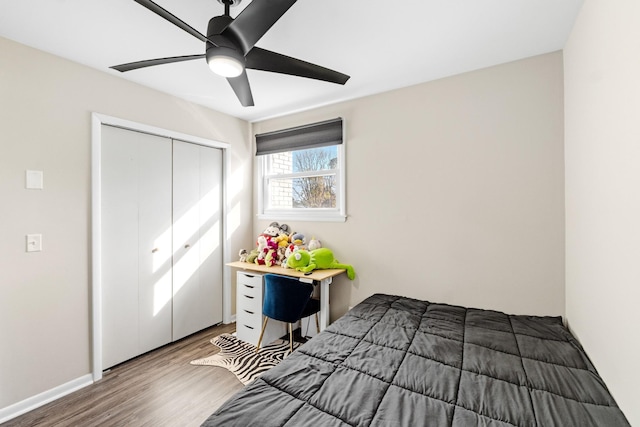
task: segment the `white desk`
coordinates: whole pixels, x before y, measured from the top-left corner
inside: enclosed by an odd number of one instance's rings
[[[270,267],[251,263],[236,261],[225,265],[236,268],[264,273],[268,273],[294,277],[311,282],[311,281],[318,282],[320,286],[320,331],[324,330],[329,324],[329,286],[332,282],[332,278],[346,272],[346,269],[325,269],[313,270],[310,275],[306,275],[298,271],[277,266]]]

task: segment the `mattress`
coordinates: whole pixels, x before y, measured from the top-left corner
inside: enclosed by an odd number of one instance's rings
[[[545,426],[630,426],[578,342],[564,326],[560,317],[510,315],[500,312],[434,303],[393,295],[375,294],[359,304],[279,364],[235,395],[206,420],[203,426],[364,426]]]

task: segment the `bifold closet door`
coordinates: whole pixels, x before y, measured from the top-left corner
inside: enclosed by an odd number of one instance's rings
[[[171,252],[172,200],[171,195],[172,147],[170,139],[104,125],[102,129],[101,162],[101,261],[103,368],[109,367],[170,342],[172,314],[171,297]]]
[[[222,245],[222,150],[174,140],[173,147],[173,333],[173,339],[176,340],[222,321],[222,270],[223,266]]]

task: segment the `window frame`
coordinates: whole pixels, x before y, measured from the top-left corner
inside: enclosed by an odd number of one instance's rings
[[[268,158],[271,154],[258,156],[258,179],[258,219],[264,220],[336,222],[345,222],[347,217],[346,210],[346,187],[345,172],[346,166],[345,147],[346,143],[344,125],[343,121],[343,136],[342,143],[333,145],[337,148],[338,168],[311,172],[297,172],[289,174],[279,174],[267,175],[268,169]],[[278,178],[292,179],[300,177],[333,175],[335,170],[336,184],[336,208],[303,208],[281,209],[267,209],[267,203],[269,179]]]

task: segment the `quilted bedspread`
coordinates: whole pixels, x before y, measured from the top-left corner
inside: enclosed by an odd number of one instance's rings
[[[579,344],[562,323],[561,318],[509,315],[499,312],[433,303],[396,296],[376,294],[362,302],[316,337],[299,348],[284,361],[241,391],[206,420],[203,426],[319,426],[323,427],[354,426],[563,426],[630,426]]]

